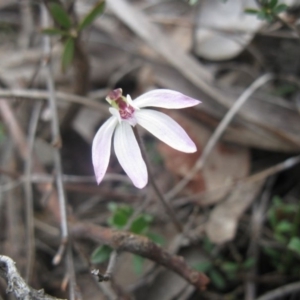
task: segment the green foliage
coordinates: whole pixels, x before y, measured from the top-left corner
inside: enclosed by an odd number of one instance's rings
[[[199,263],[195,265],[194,266],[194,267],[197,271],[206,273],[211,269],[213,268],[213,264],[209,261],[204,261]]]
[[[92,24],[95,19],[104,12],[105,5],[105,1],[101,0],[87,13],[81,21],[78,26],[73,23],[67,12],[62,5],[56,2],[50,2],[48,6],[51,15],[54,20],[59,28],[46,28],[42,30],[42,33],[49,35],[61,36],[64,46],[63,52],[61,60],[62,70],[65,71],[69,67],[72,62],[74,57],[76,40],[83,29]]]
[[[105,1],[103,0],[99,2],[90,10],[90,11],[81,21],[78,27],[78,31],[80,31],[82,30],[91,24],[99,15],[103,14],[105,7]]]
[[[238,261],[240,262],[230,260],[227,256],[224,258],[222,254],[218,253],[217,259],[211,257],[207,261],[202,261],[194,265],[193,267],[200,272],[203,272],[207,274],[215,288],[219,290],[223,290],[230,285],[239,281],[239,274],[247,272],[255,263],[255,258],[248,258],[243,261]],[[214,246],[207,237],[202,240],[202,249],[210,256],[214,251],[215,246]]]
[[[95,264],[99,264],[104,262],[108,260],[113,249],[108,246],[104,245],[101,246],[96,248],[92,254],[91,257],[91,262]]]
[[[45,34],[53,36],[57,35],[59,36],[63,36],[68,35],[68,32],[55,28],[46,28],[42,30],[42,33]]]
[[[136,234],[142,234],[146,232],[149,228],[149,226],[152,221],[152,216],[145,214],[143,214],[139,216],[132,222],[130,229],[130,231]]]
[[[275,21],[274,20],[278,14],[287,10],[288,6],[284,4],[278,4],[278,0],[262,0],[261,2],[261,6],[259,9],[255,9],[249,8],[244,11],[249,14],[254,14],[258,17],[256,18],[269,22]]]
[[[163,245],[165,242],[165,241],[164,237],[158,234],[151,232],[147,232],[146,235],[148,238],[154,242],[159,245]]]
[[[112,215],[108,219],[108,224],[114,228],[119,229],[123,229],[128,226],[128,222],[131,222],[129,229],[132,233],[137,234],[141,234],[146,236],[154,242],[160,245],[164,243],[164,238],[160,235],[154,233],[150,231],[150,226],[153,220],[152,216],[148,214],[140,214],[136,216],[133,220],[131,220],[134,213],[134,209],[131,206],[123,204],[119,205],[115,203],[111,202],[108,204],[108,208]],[[100,263],[104,262],[109,259],[112,249],[107,246],[99,246],[93,253],[90,260],[94,263]],[[135,255],[133,257],[133,267],[136,273],[139,274],[142,272],[144,260],[142,257]]]
[[[226,281],[222,274],[218,271],[214,269],[213,269],[209,271],[209,276],[212,282],[218,289],[223,290],[226,286]]]
[[[108,223],[113,227],[118,228],[116,229],[121,229],[128,223],[129,219],[133,213],[134,212],[132,208],[133,207],[131,207],[127,205],[119,205],[111,204],[109,205],[109,209],[112,213],[112,216],[109,218]]]
[[[247,259],[243,262],[243,269],[246,270],[247,270],[253,267],[255,263],[255,259],[251,257]]]
[[[6,135],[5,134],[5,128],[3,124],[4,123],[0,123],[0,143],[3,143],[5,140]]]
[[[288,249],[293,251],[299,255],[300,255],[300,238],[298,237],[292,237],[288,245]]]
[[[65,41],[64,46],[62,57],[62,70],[64,71],[69,67],[73,60],[74,56],[74,52],[75,42],[73,38],[70,37]]]
[[[273,237],[275,241],[281,245],[281,248],[276,248],[264,247],[263,250],[266,255],[269,256],[271,263],[275,269],[279,272],[288,272],[292,274],[293,270],[292,266],[294,260],[295,264],[299,264],[299,259],[295,254],[300,255],[300,240],[298,237],[300,217],[300,208],[298,204],[285,203],[282,199],[278,197],[274,197],[272,201],[272,205],[269,210],[267,215],[270,227],[273,233]],[[288,251],[283,251],[282,249],[286,249]]]
[[[141,274],[143,270],[143,266],[145,259],[142,257],[137,255],[133,255],[133,267],[136,274],[141,275]]]
[[[72,25],[71,19],[69,18],[68,14],[65,10],[60,4],[55,2],[51,2],[50,4],[49,2],[49,9],[51,14],[53,18],[62,28],[66,29],[70,29]]]

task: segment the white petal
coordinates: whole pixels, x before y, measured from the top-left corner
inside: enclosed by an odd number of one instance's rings
[[[96,134],[93,141],[92,148],[92,160],[96,177],[98,185],[102,180],[106,172],[108,166],[111,150],[111,141],[112,135],[116,126],[118,122],[117,118],[114,116],[112,116],[102,125]]]
[[[143,109],[134,113],[138,121],[139,126],[140,125],[150,132],[159,139],[167,144],[171,147],[175,149],[180,151],[189,153],[196,152],[197,150],[196,146],[181,126],[171,118],[165,114],[154,110]]]
[[[115,152],[120,164],[133,183],[137,188],[143,188],[147,184],[148,180],[148,175],[146,166],[144,161],[138,144],[135,137],[132,129],[130,125],[126,122],[122,122],[117,127],[114,138],[114,146]]]
[[[158,107],[172,109],[178,109],[182,108],[191,107],[201,103],[200,101],[189,97],[183,94],[176,91],[165,89],[157,89],[148,92],[135,99],[133,102],[140,108],[145,107]]]
[[[132,99],[130,95],[128,93],[127,98],[127,103],[131,106],[137,110],[139,110],[139,108]]]
[[[118,119],[119,123],[121,123],[121,117],[119,112],[116,108],[112,107],[110,107],[109,110],[110,113]]]

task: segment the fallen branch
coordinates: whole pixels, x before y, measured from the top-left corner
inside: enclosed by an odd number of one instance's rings
[[[0,276],[6,280],[7,284],[7,288],[6,293],[13,293],[17,300],[58,300],[60,299],[48,295],[44,293],[44,290],[36,290],[28,286],[24,280],[20,275],[16,267],[15,268],[15,263],[10,257],[0,255]]]
[[[114,230],[107,228],[91,224],[76,222],[78,223],[73,223],[70,229],[72,236],[80,239],[87,238],[99,243],[107,245],[118,251],[125,251],[133,253],[149,259],[175,272],[186,280],[200,290],[204,290],[209,282],[209,280],[206,275],[190,268],[182,257],[173,255],[166,251],[146,237],[141,236],[130,233],[130,232]]]

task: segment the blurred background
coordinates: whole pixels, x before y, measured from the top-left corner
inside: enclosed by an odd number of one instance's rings
[[[0,0],[0,254],[13,258],[21,275],[30,286],[59,298],[76,299],[143,299],[274,300],[300,300],[300,204],[299,200],[300,156],[300,50],[300,1],[296,0],[164,0],[109,0],[105,1],[73,0]],[[163,110],[183,127],[196,144],[198,151],[192,154],[181,153],[160,142],[149,133],[139,128],[156,182],[183,226],[183,232],[177,231],[149,184],[142,191],[135,188],[122,169],[113,151],[105,180],[98,186],[95,181],[91,157],[91,146],[94,135],[109,115],[106,94],[117,87],[134,99],[145,92],[159,88],[173,89],[203,102],[198,106],[182,110]],[[202,292],[190,276],[202,276],[202,271],[210,280]],[[6,293],[7,281],[0,279],[0,299],[19,299]],[[104,275],[105,282],[99,282],[103,277],[90,274],[94,268]]]

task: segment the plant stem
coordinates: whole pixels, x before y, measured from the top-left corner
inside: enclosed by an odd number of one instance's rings
[[[161,192],[158,187],[155,181],[152,173],[150,164],[140,136],[136,127],[132,127],[136,138],[141,150],[142,155],[146,164],[148,171],[150,184],[151,184],[154,191],[157,197],[162,204],[165,210],[171,219],[176,229],[179,233],[183,233],[183,229],[182,225],[179,220],[178,220],[174,211]]]

